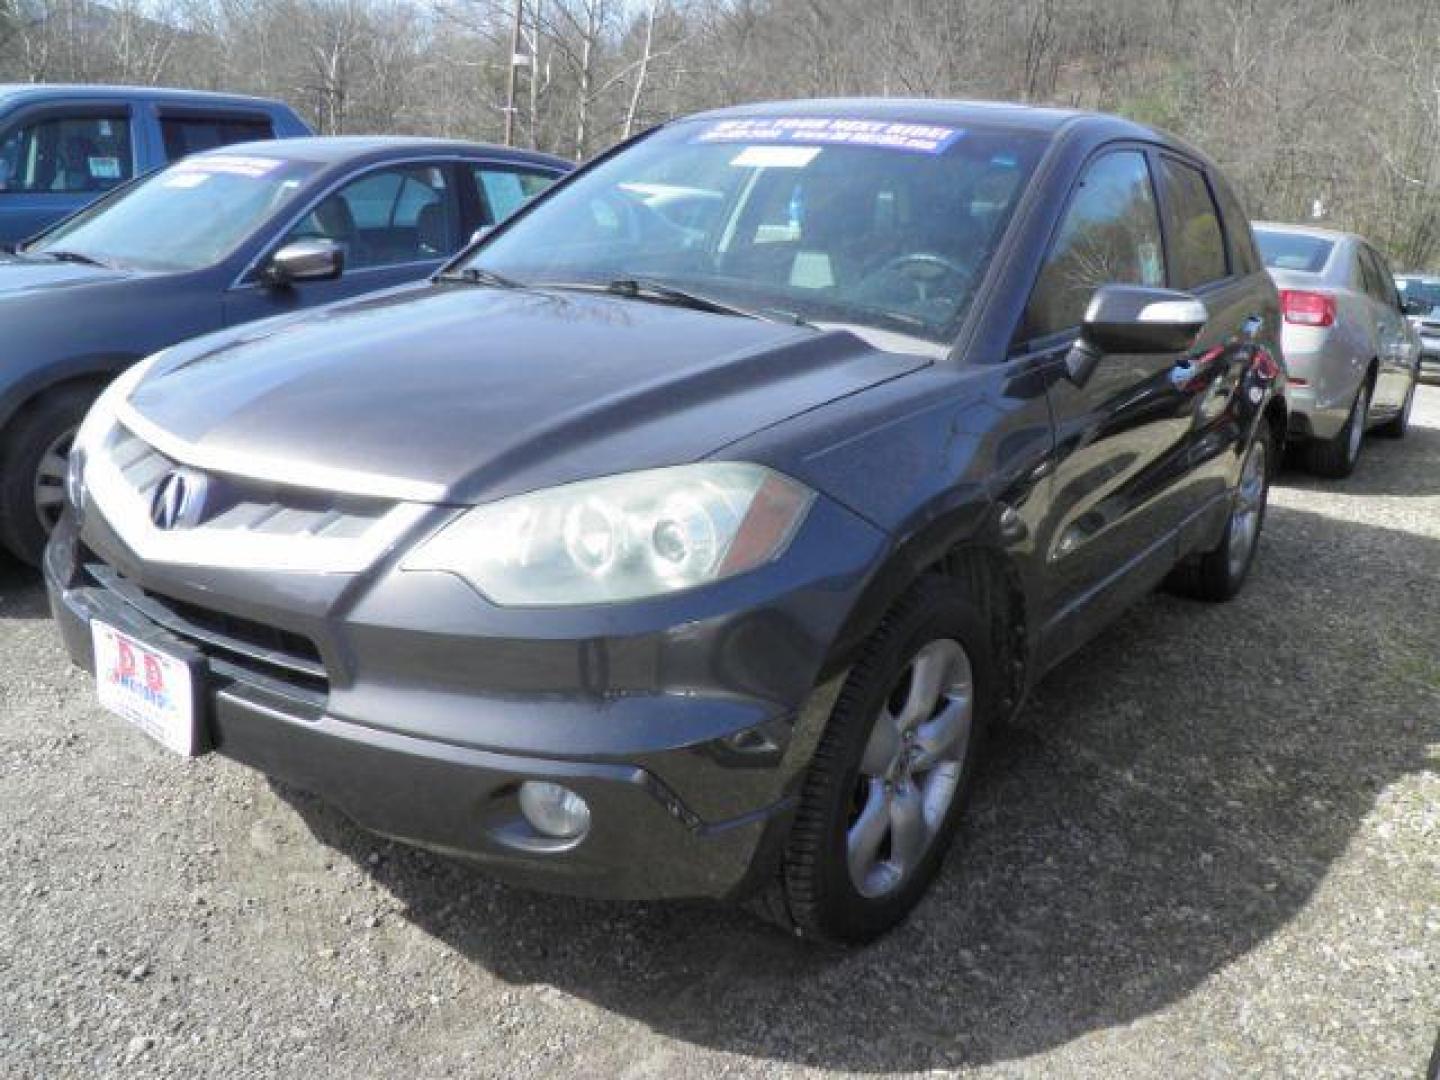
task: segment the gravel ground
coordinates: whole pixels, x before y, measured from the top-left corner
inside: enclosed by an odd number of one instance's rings
[[[1440,388],[1423,388],[1409,439],[1372,442],[1355,477],[1337,485],[1286,472],[1275,490],[1256,576],[1235,604],[1209,608],[1158,594],[1044,683],[1019,729],[996,740],[963,835],[935,891],[908,925],[869,949],[840,955],[810,952],[735,913],[707,905],[616,905],[542,897],[497,885],[458,865],[367,837],[327,808],[221,759],[176,760],[95,708],[87,679],[66,665],[32,573],[0,567],[0,861],[0,1076],[748,1076],[949,1071],[986,1076],[1420,1076],[1436,1036],[1440,989]]]

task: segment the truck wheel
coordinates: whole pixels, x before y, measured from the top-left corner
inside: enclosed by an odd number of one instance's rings
[[[1366,382],[1359,389],[1344,427],[1334,439],[1312,442],[1308,449],[1308,463],[1311,471],[1323,477],[1341,479],[1352,474],[1359,460],[1368,419],[1369,386]]]
[[[64,486],[69,447],[98,390],[91,386],[75,386],[56,390],[24,406],[0,447],[0,542],[22,561],[38,566],[48,537],[64,507]]]
[[[938,871],[961,817],[986,723],[993,715],[997,678],[988,621],[955,581],[933,575],[922,579],[889,615],[864,648],[838,698],[807,774],[776,889],[781,895],[764,910],[792,931],[811,938],[842,943],[865,942],[898,924],[920,900]]]

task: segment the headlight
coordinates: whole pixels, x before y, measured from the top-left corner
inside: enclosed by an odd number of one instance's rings
[[[87,459],[100,447],[115,425],[117,406],[124,401],[158,359],[164,356],[162,351],[130,367],[107,386],[88,411],[72,443],[68,459],[66,482],[66,493],[73,507],[78,511],[83,509],[85,496],[85,471]]]
[[[728,578],[770,562],[783,552],[813,501],[813,493],[798,483],[761,466],[739,463],[711,463],[639,472],[572,484],[506,499],[470,511],[431,538],[404,561],[403,569],[447,571],[461,576],[492,601],[503,606],[566,606],[630,600],[668,593]]]

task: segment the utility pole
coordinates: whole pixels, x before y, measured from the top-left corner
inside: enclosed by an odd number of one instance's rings
[[[517,71],[522,28],[524,0],[515,0],[515,8],[508,64],[507,89],[504,130],[504,141],[507,146],[513,146],[516,113]]]

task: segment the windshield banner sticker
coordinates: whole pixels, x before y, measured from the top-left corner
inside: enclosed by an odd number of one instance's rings
[[[710,124],[695,137],[696,142],[718,142],[785,143],[862,146],[932,154],[941,154],[964,135],[963,129],[921,124],[854,119],[826,118],[748,118],[720,121]]]

